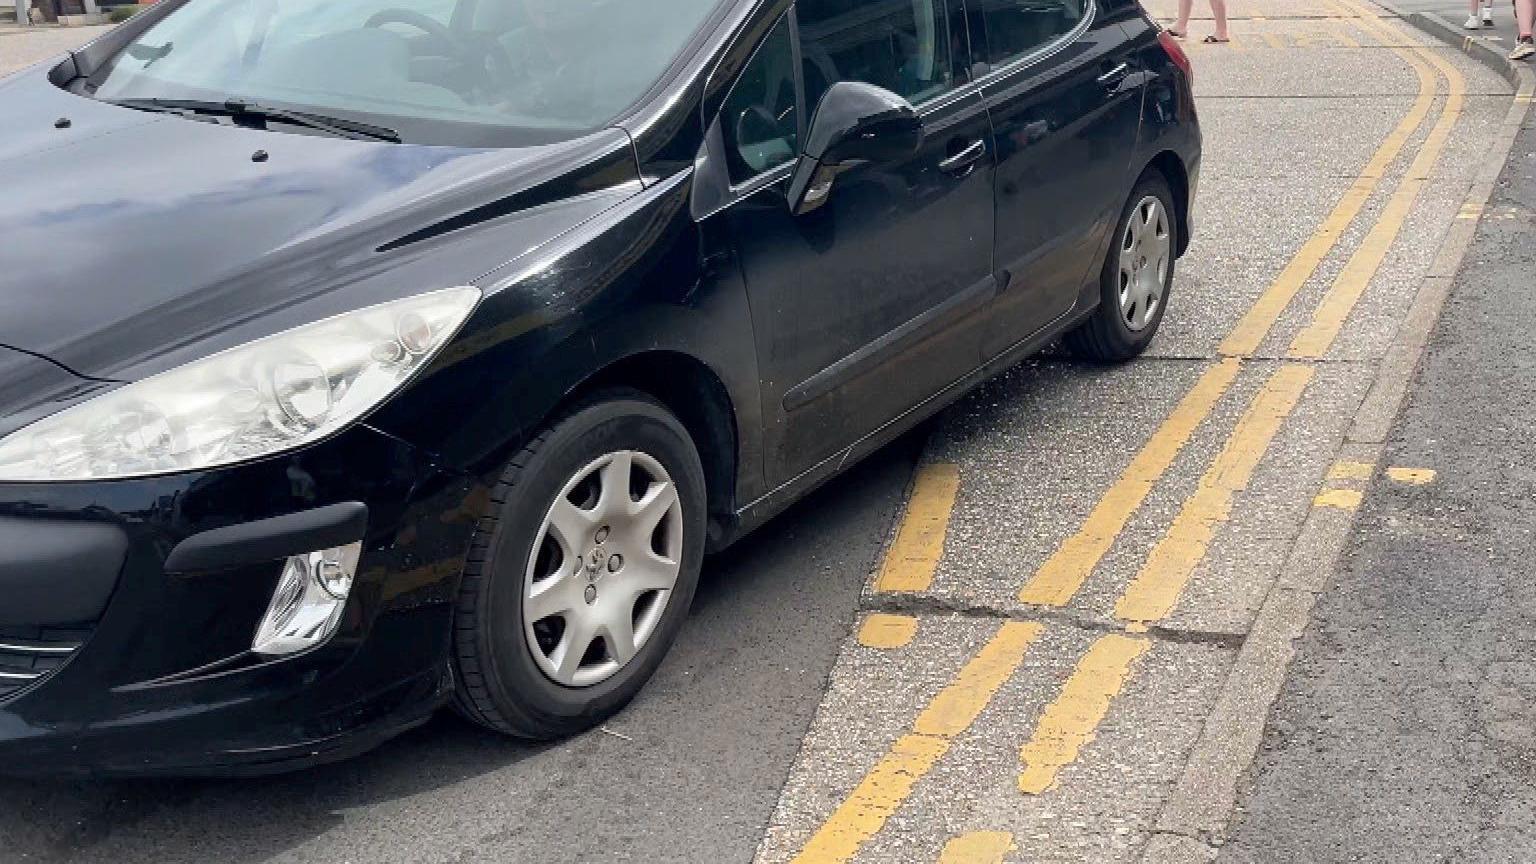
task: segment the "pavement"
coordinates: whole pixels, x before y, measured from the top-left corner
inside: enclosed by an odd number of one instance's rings
[[[258,782],[0,782],[0,862],[807,862],[1268,862],[1530,860],[1530,672],[1520,652],[1533,636],[1516,552],[1531,510],[1519,398],[1531,373],[1519,352],[1532,258],[1510,246],[1534,203],[1514,172],[1493,186],[1530,99],[1492,69],[1359,0],[1234,0],[1231,45],[1190,44],[1207,144],[1195,239],[1181,267],[1165,325],[1148,358],[1116,368],[1084,365],[1050,352],[1007,373],[710,562],[692,622],[647,691],[604,729],[546,748],[510,743],[447,716],[357,761]],[[32,36],[0,35],[0,70],[29,62],[12,45]],[[1426,339],[1432,351],[1416,386],[1409,388]],[[1173,17],[1173,0],[1150,0],[1159,17]],[[1429,336],[1448,294],[1450,313]]]

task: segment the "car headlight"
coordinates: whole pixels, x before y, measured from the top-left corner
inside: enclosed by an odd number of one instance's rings
[[[312,443],[361,418],[411,378],[455,333],[481,298],[480,291],[470,286],[441,290],[344,314],[242,345],[117,389],[25,427],[0,440],[0,483],[117,479],[204,469],[268,456]]]

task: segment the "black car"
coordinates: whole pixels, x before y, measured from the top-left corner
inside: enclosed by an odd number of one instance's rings
[[[0,632],[0,769],[14,772],[259,773],[344,757],[375,745],[449,704],[489,728],[536,739],[572,734],[619,710],[651,676],[686,618],[703,559],[999,370],[1059,339],[1094,361],[1137,356],[1157,330],[1189,231],[1201,149],[1187,57],[1131,0],[164,0],[78,52],[0,81]]]

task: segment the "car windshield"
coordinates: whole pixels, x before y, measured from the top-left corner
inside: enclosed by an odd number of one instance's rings
[[[425,143],[539,143],[571,137],[604,126],[631,105],[659,78],[721,0],[255,0],[190,0],[140,35],[91,80],[92,96],[108,101],[167,100],[230,101],[347,116],[400,130],[403,140]]]

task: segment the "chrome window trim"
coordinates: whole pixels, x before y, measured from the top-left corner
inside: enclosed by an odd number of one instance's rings
[[[1013,74],[1059,53],[1080,39],[1096,20],[1098,12],[1098,3],[1094,0],[1084,0],[1086,13],[1076,26],[1052,42],[1048,42],[1032,52],[1015,59],[1002,66],[992,69],[986,74],[975,79],[974,83],[982,87]]]

